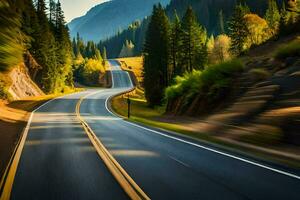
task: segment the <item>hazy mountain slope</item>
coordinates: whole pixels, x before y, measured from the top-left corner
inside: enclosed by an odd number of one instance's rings
[[[167,7],[166,6],[166,11],[169,17],[173,19],[174,11],[175,9],[180,17],[182,17],[188,7],[188,6],[192,6],[196,14],[199,21],[207,30],[209,35],[212,34],[216,35],[221,32],[220,27],[220,11],[223,15],[223,20],[225,31],[227,31],[227,23],[226,23],[231,16],[233,12],[235,6],[239,0],[171,0]],[[100,44],[100,49],[106,47],[109,57],[113,58],[118,56],[125,41],[128,40],[132,41],[135,46],[135,55],[140,55],[143,47],[143,43],[145,39],[145,35],[149,20],[144,20],[139,27],[133,29],[131,26],[128,29],[121,32],[106,40],[103,40]],[[263,17],[267,8],[268,0],[245,0],[246,4],[250,6],[251,12],[256,13]],[[282,5],[283,0],[277,0],[278,6]]]
[[[126,28],[132,22],[138,19],[142,19],[150,14],[152,9],[153,5],[159,2],[166,6],[171,0],[113,0],[99,5],[94,7],[84,16],[77,18],[73,20],[68,24],[70,31],[72,37],[76,36],[78,31],[84,40],[90,40],[99,41],[100,39],[104,39],[116,34],[119,29]]]

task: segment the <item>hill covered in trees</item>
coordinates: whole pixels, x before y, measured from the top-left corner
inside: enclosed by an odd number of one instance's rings
[[[233,13],[234,11],[234,7],[238,1],[236,0],[207,0],[203,1],[195,0],[171,0],[170,4],[166,8],[166,14],[171,20],[174,19],[174,10],[176,10],[178,17],[182,18],[187,8],[190,6],[192,7],[195,13],[196,17],[199,22],[207,31],[208,35],[214,34],[215,35],[229,31],[228,30],[228,24],[226,23]],[[149,23],[149,19],[145,19],[142,21],[138,21],[130,25],[128,29],[118,33],[114,36],[106,40],[103,40],[100,44],[101,49],[106,46],[108,54],[110,58],[118,57],[121,49],[127,40],[132,42],[135,47],[134,49],[135,55],[140,55],[142,51],[145,38],[145,34]],[[264,0],[245,0],[251,11],[263,17],[266,10],[268,6],[268,1]],[[283,3],[283,0],[276,0],[277,4],[281,7]]]
[[[73,88],[72,54],[71,43],[68,30],[64,19],[64,15],[59,2],[51,0],[47,6],[44,0],[38,0],[34,2],[31,0],[0,0],[0,42],[1,40],[0,52],[1,56],[0,61],[0,72],[8,71],[24,62],[28,67],[30,71],[32,79],[41,87],[44,92],[51,93],[62,92],[69,88]],[[2,98],[5,97],[5,84],[2,80]]]
[[[157,3],[161,3],[165,5],[171,1],[169,0],[113,0],[98,5],[94,7],[83,16],[75,19],[71,21],[68,25],[70,29],[71,37],[76,37],[77,31],[82,36],[85,41],[92,40],[96,42],[102,39],[105,39],[115,34],[122,29],[128,27],[129,24],[138,19],[143,19],[151,13],[152,6]]]
[[[222,32],[218,35],[210,35],[205,27],[200,24],[196,14],[193,10],[192,6],[188,7],[181,19],[175,11],[174,17],[168,17],[166,11],[161,5],[155,6],[150,20],[146,36],[143,54],[144,54],[144,80],[145,96],[150,106],[161,105],[166,99],[169,103],[168,110],[171,111],[181,108],[181,112],[185,113],[191,105],[197,104],[201,111],[205,110],[207,111],[219,104],[227,97],[234,85],[234,81],[243,70],[243,65],[241,61],[235,59],[244,54],[252,48],[260,45],[271,40],[276,40],[281,37],[290,34],[294,34],[300,32],[300,3],[293,0],[289,0],[280,7],[275,0],[269,0],[267,8],[262,18],[258,13],[253,12],[246,3],[235,4],[233,12],[226,22],[227,26],[226,31]],[[289,56],[297,55],[300,48],[298,43],[291,45],[287,51],[291,52]]]
[[[105,63],[102,57],[106,58],[105,53],[101,55],[100,49],[99,51],[93,42],[89,42],[85,43],[79,36],[71,42],[68,28],[65,21],[63,11],[59,0],[50,0],[47,4],[45,0],[0,0],[0,82],[0,99],[10,99],[13,82],[7,74],[21,74],[15,72],[24,71],[23,77],[30,77],[46,94],[61,93],[74,89],[74,76],[76,81],[91,85],[99,85],[100,78],[105,72]],[[18,77],[13,77],[13,79],[18,79]]]

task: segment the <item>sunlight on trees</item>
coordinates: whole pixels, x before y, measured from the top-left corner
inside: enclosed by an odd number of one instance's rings
[[[231,42],[231,38],[228,36],[224,34],[217,36],[214,43],[213,54],[213,58],[215,61],[215,63],[223,62],[229,60],[231,57],[230,50]]]
[[[249,49],[252,45],[258,45],[264,42],[269,38],[268,32],[268,26],[267,21],[255,14],[246,14],[244,17],[248,31],[248,35],[246,40],[245,43],[245,49]]]

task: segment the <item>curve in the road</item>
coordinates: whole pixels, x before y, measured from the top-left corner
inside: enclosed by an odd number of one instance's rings
[[[275,167],[225,152],[183,137],[145,127],[123,120],[112,113],[108,107],[109,99],[116,94],[132,89],[132,83],[127,72],[121,71],[118,61],[109,61],[112,67],[113,89],[94,89],[53,100],[37,110],[28,126],[28,133],[25,137],[24,147],[15,174],[10,194],[12,199],[129,199],[127,195],[116,180],[100,157],[95,145],[90,142],[99,141],[107,151],[126,173],[147,195],[154,199],[299,199],[300,183],[298,175],[280,170]],[[81,122],[78,121],[75,109],[80,115]],[[90,139],[86,136],[88,131],[94,139]],[[86,127],[86,131],[82,128],[82,124]]]

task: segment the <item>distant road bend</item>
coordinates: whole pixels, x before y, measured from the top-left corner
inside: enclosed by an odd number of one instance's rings
[[[133,85],[127,72],[122,71],[117,61],[110,61],[113,80],[113,89],[93,89],[55,99],[36,110],[28,127],[23,147],[21,143],[7,178],[2,199],[30,200],[81,199],[85,200],[100,199],[110,199],[114,200],[123,199],[205,199],[261,199],[300,200],[300,176],[269,165],[264,164],[234,155],[203,145],[199,142],[174,135],[140,126],[126,121],[114,115],[107,106],[108,100],[111,96],[131,89]],[[18,162],[18,151],[20,158]]]

